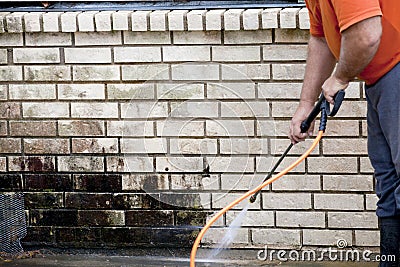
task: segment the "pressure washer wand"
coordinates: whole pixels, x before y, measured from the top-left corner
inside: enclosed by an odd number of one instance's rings
[[[345,93],[342,89],[334,96],[335,103],[331,112],[329,104],[322,93],[320,97],[313,109],[305,120],[301,124],[300,128],[302,134],[308,131],[312,123],[321,111],[321,117],[320,130],[325,131],[327,119],[327,116],[332,116],[336,115],[336,114],[339,109],[344,98]],[[275,171],[283,160],[287,155],[293,146],[294,144],[290,143],[290,144],[285,151],[281,156],[272,169],[263,181],[263,183],[270,179]],[[254,194],[249,198],[250,203],[254,203],[258,195],[261,191],[261,190]]]

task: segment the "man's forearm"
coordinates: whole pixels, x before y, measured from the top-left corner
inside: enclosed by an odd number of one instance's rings
[[[342,34],[340,57],[334,74],[337,79],[342,82],[347,83],[362,72],[372,59],[377,51],[379,46],[382,31],[381,24],[381,18],[377,16],[362,21],[345,30]]]
[[[307,62],[302,90],[300,98],[300,104],[306,102],[314,104],[314,103],[321,91],[322,85],[327,78],[331,75],[333,70],[335,66],[336,61],[334,57],[330,51],[324,37],[317,37],[311,36],[309,42],[308,47],[308,51]]]

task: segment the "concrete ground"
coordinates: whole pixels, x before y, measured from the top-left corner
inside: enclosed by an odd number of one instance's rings
[[[0,266],[9,267],[28,267],[32,266],[43,267],[123,267],[155,266],[153,267],[174,266],[189,266],[189,257],[190,251],[186,250],[153,249],[151,250],[39,250],[41,254],[35,254],[34,257],[30,257],[23,259],[16,259],[9,261],[0,260]],[[335,261],[313,261],[309,262],[291,261],[284,262],[276,261],[266,261],[257,259],[257,251],[253,250],[233,250],[225,251],[219,255],[214,259],[206,259],[209,254],[210,250],[200,249],[197,256],[196,266],[200,267],[213,266],[253,266],[258,267],[262,266],[299,267],[354,267],[358,266],[373,267],[379,266],[376,262],[357,262]]]

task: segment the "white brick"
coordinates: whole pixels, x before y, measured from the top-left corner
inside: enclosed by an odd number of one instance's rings
[[[154,84],[144,83],[142,84],[107,84],[107,95],[108,99],[153,99],[155,94],[154,93]]]
[[[366,101],[344,101],[341,106],[340,110],[336,116],[341,118],[345,117],[364,118],[365,118],[367,110],[367,105]]]
[[[221,209],[223,208],[233,201],[242,196],[242,194],[238,193],[216,193],[212,194],[212,208],[215,209]],[[260,205],[260,202],[259,197],[254,203],[250,203],[246,201],[243,201],[239,203],[231,209],[231,211],[244,209],[243,208],[248,205],[249,205],[249,209],[259,209]]]
[[[204,30],[205,16],[206,12],[207,14],[207,10],[193,10],[187,13],[187,23],[188,31],[202,31]]]
[[[176,62],[183,61],[181,62],[194,61],[207,61],[211,60],[210,49],[210,47],[206,46],[164,46],[163,49],[163,61],[166,62]]]
[[[300,10],[300,8],[286,8],[281,11],[280,12],[280,27],[282,28],[286,28],[295,29],[297,26],[297,15]]]
[[[45,33],[42,32],[38,33],[26,33],[25,36],[26,42],[26,46],[36,46],[34,47],[43,46],[65,46],[72,45],[72,38],[70,33],[61,33],[63,32],[55,33]]]
[[[25,80],[34,81],[67,81],[71,80],[71,74],[70,67],[68,66],[26,66],[24,67],[25,75]]]
[[[105,92],[104,85],[100,84],[59,84],[58,87],[58,98],[61,99],[79,100],[80,99],[105,99]]]
[[[107,158],[107,171],[110,172],[124,172],[135,173],[152,172],[154,171],[153,164],[153,158],[149,157],[130,156],[126,156],[122,158],[110,157]]]
[[[288,121],[284,121],[274,120],[273,121],[269,120],[258,120],[257,123],[257,135],[260,136],[285,137],[287,138],[289,127]]]
[[[221,10],[215,9],[217,10],[211,10],[206,13],[206,30],[208,31],[217,30],[221,30],[222,28],[222,17],[225,11],[226,10]]]
[[[179,31],[177,32],[173,32],[174,40],[174,44],[181,44],[185,45],[192,44],[221,44],[221,31]]]
[[[120,45],[122,44],[122,40],[120,32],[78,32],[74,34],[75,36],[75,45],[78,46],[84,46],[91,45],[89,46],[97,45],[101,46],[114,45]]]
[[[203,240],[206,244],[208,243],[215,244],[219,244],[226,234],[229,229],[225,228],[211,228],[204,236]],[[239,229],[235,230],[237,231],[236,235],[233,239],[232,244],[239,244],[243,245],[248,243],[248,230],[246,229]]]
[[[172,80],[192,80],[196,81],[209,80],[219,80],[219,66],[216,64],[182,64],[178,65],[172,65]]]
[[[67,156],[60,156],[57,158],[58,162],[58,171],[61,172],[103,172],[104,168],[103,157],[93,157],[95,156],[88,157],[82,156],[78,157],[78,156],[73,157]]]
[[[27,118],[64,118],[69,117],[69,110],[68,103],[46,103],[46,105],[43,105],[43,103],[31,102],[27,103],[22,103],[23,112],[23,116]]]
[[[136,139],[128,138],[124,138],[122,139],[121,140],[121,152],[124,153],[140,153],[144,154],[151,153],[167,153],[167,140],[164,138],[134,138]]]
[[[111,63],[111,49],[109,48],[66,48],[64,49],[65,55],[65,63]]]
[[[271,139],[271,154],[278,156],[282,155],[287,148],[290,142],[288,139]],[[288,153],[288,155],[302,155],[312,144],[314,140],[310,139],[308,139],[303,142],[298,143],[294,146],[291,149]],[[319,153],[319,145],[318,143],[316,147],[311,153],[311,155],[318,155]]]
[[[374,179],[372,175],[351,175],[348,174],[344,175],[323,175],[323,189],[333,191],[369,191],[369,192],[373,191]],[[344,169],[340,172],[346,172]]]
[[[228,9],[224,14],[224,28],[226,31],[235,30],[240,30],[241,28],[241,17],[244,10],[245,9]]]
[[[220,67],[222,67],[222,79],[225,80],[265,80],[270,79],[270,64],[224,64]]]
[[[374,212],[328,212],[328,227],[337,228],[337,227],[344,228],[377,228],[378,224],[378,218]]]
[[[333,120],[329,121],[328,129],[326,133],[326,136],[332,136],[351,137],[355,136],[358,137],[359,135],[359,121],[357,120]]]
[[[212,49],[212,57],[213,61],[232,62],[245,61],[243,62],[260,61],[260,48],[256,46],[213,46]]]
[[[370,158],[364,157],[360,157],[360,172],[363,173],[373,173],[374,171],[374,170],[369,159]]]
[[[13,51],[13,59],[15,63],[58,63],[60,62],[60,58],[59,49],[57,48],[14,48]]]
[[[283,46],[277,45],[265,45],[267,46],[263,46],[263,58],[264,60],[273,61],[305,61],[307,57],[307,45],[281,45]]]
[[[301,83],[296,83],[293,82],[289,83],[259,83],[258,88],[258,95],[260,98],[273,99],[299,99],[302,85]]]
[[[62,12],[46,12],[48,13],[44,13],[42,17],[43,21],[43,31],[46,32],[59,32],[59,19]]]
[[[77,15],[78,26],[78,30],[81,32],[91,32],[95,31],[94,15],[99,12],[97,11],[86,11],[81,13]]]
[[[314,194],[314,208],[318,210],[364,210],[364,199],[363,195],[351,194]]]
[[[130,29],[129,24],[129,19],[131,16],[132,11],[118,11],[112,13],[112,20],[113,30],[118,31],[126,31]]]
[[[276,211],[276,225],[279,227],[298,227],[307,228],[307,227],[324,228],[325,226],[325,212],[309,212],[289,211]]]
[[[244,30],[258,30],[260,27],[259,20],[260,22],[260,15],[262,11],[262,9],[247,9],[247,10],[243,12],[243,24]]]
[[[272,43],[272,31],[270,30],[250,30],[246,31],[228,31],[224,32],[224,44],[230,44],[234,45],[243,44],[253,44],[258,46],[261,44],[265,44]]]
[[[268,245],[268,248],[272,247],[275,248],[298,248],[301,244],[301,236],[300,230],[276,229],[253,229],[252,232],[252,239],[255,244],[264,245]]]
[[[158,47],[115,47],[114,50],[114,61],[118,63],[123,62],[161,62],[161,49]]]
[[[376,194],[367,194],[365,195],[366,203],[366,210],[370,210],[375,211],[377,207],[377,204],[378,198]]]
[[[309,38],[310,35],[308,30],[292,29],[285,29],[279,28],[274,30],[275,34],[275,43],[301,43],[305,44],[308,42]]]
[[[0,64],[7,64],[8,60],[8,54],[7,49],[0,49]]]
[[[55,86],[56,85],[47,84],[10,84],[9,87],[9,98],[12,99],[54,99],[56,98],[55,91],[56,93]]]
[[[257,118],[262,117],[268,117],[269,115],[269,106],[267,102],[263,102],[261,101],[257,102],[253,102],[247,101],[249,102],[221,102],[221,116],[224,117],[237,117],[235,118],[244,117],[253,117]]]
[[[39,12],[31,12],[24,15],[24,21],[25,31],[28,32],[39,32],[42,30],[41,27],[41,20],[43,13]]]
[[[307,8],[303,8],[299,11],[298,15],[299,23],[299,28],[302,29],[309,29],[310,27],[309,14]]]
[[[0,100],[7,100],[7,94],[8,92],[7,85],[4,85],[4,84],[0,86]]]
[[[150,13],[150,31],[166,31],[167,29],[167,14],[171,11],[167,10],[157,10]]]
[[[304,77],[305,68],[305,64],[272,64],[272,71],[273,79],[278,80],[302,80]]]
[[[337,157],[326,159],[328,158],[320,158],[308,157],[308,168],[310,173],[343,173],[353,173],[353,174],[357,173],[357,157]]]
[[[298,102],[272,102],[271,105],[271,115],[274,117],[281,117],[292,118],[292,117],[296,110],[298,105]]]
[[[242,121],[236,120],[206,120],[206,132],[207,136],[233,136],[237,137],[242,136],[254,136],[254,125],[253,121],[247,120],[240,120]]]
[[[111,65],[89,65],[87,66],[73,66],[73,80],[78,81],[115,81],[120,80],[120,70],[119,66]]]
[[[27,13],[21,12],[15,12],[5,16],[6,26],[7,32],[12,33],[19,33],[23,32],[23,16]]]
[[[256,174],[258,175],[252,174],[221,174],[221,189],[223,190],[236,191],[249,190],[255,188],[261,184],[264,179],[264,175]],[[267,185],[263,190],[269,190],[271,186]]]
[[[118,104],[116,103],[71,103],[71,116],[77,118],[118,118]]]
[[[304,229],[303,232],[303,244],[305,245],[322,246],[329,246],[336,247],[338,242],[343,240],[347,242],[348,246],[352,246],[352,231],[350,230],[330,230]]]
[[[170,139],[170,153],[173,154],[198,154],[202,155],[211,154],[217,154],[217,140],[215,139],[206,139],[208,138],[196,139],[180,138],[178,139]]]
[[[235,157],[222,157],[218,156],[220,157],[208,157],[207,160],[209,164],[210,168],[210,172],[215,173],[226,173],[224,172],[235,173],[254,172],[254,158],[252,157],[243,156]]]
[[[147,31],[148,29],[148,18],[151,12],[152,11],[136,11],[131,14],[132,26],[132,31]]]
[[[303,210],[307,210],[312,208],[311,197],[311,193],[262,193],[263,203],[263,209],[288,209]]]
[[[9,12],[0,12],[0,33],[5,33],[7,28],[6,23],[6,16],[11,13]]]
[[[159,172],[202,172],[203,170],[203,158],[201,157],[157,157],[156,160],[156,171]]]
[[[181,31],[185,30],[185,17],[188,11],[186,10],[174,10],[169,13],[168,14],[168,27],[169,31]]]
[[[23,46],[23,37],[21,33],[3,33],[1,34],[0,35],[0,47],[17,46]]]
[[[286,191],[301,191],[299,190],[308,191],[317,191],[321,190],[320,179],[319,175],[286,175],[281,179],[279,179],[273,183],[272,182],[272,187],[273,191],[277,191],[281,190]]]
[[[274,226],[274,215],[272,211],[248,211],[241,225],[243,227],[261,227]],[[230,225],[235,218],[239,215],[239,211],[235,211],[231,212],[229,210],[226,215],[226,225]]]
[[[150,136],[154,136],[153,122],[147,121],[108,121],[107,124],[107,130],[108,136],[114,136],[133,137]]]
[[[95,14],[94,17],[95,23],[95,27],[96,31],[111,31],[112,29],[112,22],[111,17],[114,12],[115,11],[102,11],[100,12]]]
[[[278,28],[278,15],[281,9],[279,8],[272,8],[270,9],[264,9],[261,14],[262,18],[262,28],[265,29],[269,29]]]
[[[361,246],[378,247],[379,245],[380,235],[379,231],[372,231],[360,230],[356,230],[355,233],[355,245],[357,246]]]
[[[279,157],[257,157],[256,160],[256,170],[259,172],[269,172],[277,161]],[[291,157],[287,156],[282,162],[276,170],[278,172],[282,171],[288,167],[293,163],[294,163],[297,158],[295,157]],[[302,161],[291,171],[288,173],[293,172],[305,172],[305,163],[306,162]]]
[[[267,139],[235,139],[231,138],[227,139],[222,139],[221,137],[220,142],[220,153],[223,154],[240,154],[244,155],[251,154],[268,154],[268,146]]]
[[[218,103],[216,102],[198,102],[186,101],[184,102],[171,102],[170,105],[171,109],[170,116],[173,117],[182,117],[203,118],[207,118],[218,117]]]
[[[60,17],[61,23],[61,31],[64,32],[76,32],[78,31],[77,16],[81,13],[75,12],[65,12],[63,15],[62,13]]]
[[[251,83],[207,83],[207,97],[211,99],[251,99],[255,98],[255,84]]]
[[[171,43],[171,39],[170,34],[169,32],[134,32],[133,32],[128,31],[124,32],[124,44],[150,44],[154,45],[159,44],[169,44]]]
[[[176,137],[177,136],[181,137],[198,136],[204,136],[204,122],[200,121],[176,121],[171,120],[167,121],[157,121],[157,136],[165,137],[168,136],[172,136]]]
[[[204,84],[196,83],[159,83],[156,85],[157,89],[157,99],[204,99]]]
[[[136,80],[134,81],[141,80],[145,81],[148,80],[168,80],[169,78],[169,66],[166,64],[158,64],[156,65],[144,64],[142,65],[130,65],[122,66],[122,80]]]
[[[352,155],[361,154],[366,156],[367,154],[367,139],[363,138],[365,139],[324,139],[323,142],[323,154],[326,155]]]
[[[152,118],[167,117],[168,115],[168,111],[167,102],[159,102],[149,101],[143,102],[145,101],[139,101],[141,102],[137,102],[123,103],[121,105],[121,113],[122,118]]]

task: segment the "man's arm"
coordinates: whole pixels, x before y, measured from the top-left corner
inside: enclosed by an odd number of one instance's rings
[[[300,101],[299,105],[291,121],[289,137],[293,144],[304,140],[308,135],[312,135],[313,126],[310,128],[309,133],[300,134],[300,124],[308,115],[312,109],[321,91],[322,85],[328,77],[332,74],[336,61],[329,49],[327,44],[325,38],[311,36],[309,41],[308,48],[307,62],[305,72],[304,80],[301,92]]]
[[[381,16],[376,16],[361,21],[349,27],[349,28],[342,32],[341,46],[340,55],[337,67],[333,75],[326,80],[322,87],[327,101],[333,104],[333,97],[337,92],[338,90],[345,89],[350,81],[360,74],[373,58],[378,49],[382,32],[381,20]]]

